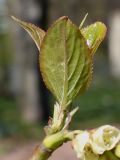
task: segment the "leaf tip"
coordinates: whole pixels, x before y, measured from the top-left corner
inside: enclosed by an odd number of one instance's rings
[[[20,25],[24,22],[14,16],[12,15],[11,14],[11,18]]]
[[[68,20],[69,19],[68,16],[63,16],[58,19]]]
[[[14,21],[18,21],[18,20],[15,16],[11,15],[11,17]]]

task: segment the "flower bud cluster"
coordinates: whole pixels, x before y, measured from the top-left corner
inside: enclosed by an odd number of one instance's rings
[[[74,138],[72,143],[73,145],[73,147],[77,155],[77,157],[81,159],[82,160],[99,160],[100,157],[107,151],[112,151],[116,157],[120,158],[120,143],[119,145],[120,139],[120,130],[115,127],[109,125],[105,125],[90,131],[84,131],[83,133],[79,134]]]

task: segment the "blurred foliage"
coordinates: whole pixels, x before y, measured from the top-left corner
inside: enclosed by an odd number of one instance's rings
[[[119,81],[111,80],[113,79],[109,76],[108,67],[108,62],[107,55],[105,51],[106,48],[101,48],[98,52],[95,58],[95,66],[96,72],[95,70],[96,75],[93,76],[92,84],[84,95],[78,97],[73,104],[73,106],[80,106],[80,108],[73,119],[72,123],[71,128],[87,128],[91,127],[92,128],[105,124],[118,124],[120,120],[120,85]],[[21,110],[17,104],[15,99],[10,97],[4,96],[0,97],[0,137],[14,136],[31,138],[38,137],[42,133],[41,129],[42,127],[40,126],[41,122],[35,125],[29,124],[25,124],[27,123],[22,120]],[[54,101],[53,97],[50,97],[49,100],[51,108],[52,108]],[[5,79],[4,82],[5,86],[7,86],[5,82]]]
[[[39,136],[41,133],[41,128],[40,124],[32,125],[34,124],[28,124],[24,121],[23,120],[21,114],[20,108],[18,107],[16,102],[13,98],[9,97],[0,97],[0,138],[7,137],[20,137],[24,139],[25,138],[29,139],[34,138],[39,138]]]
[[[7,33],[5,34],[0,34],[0,50],[1,54],[0,55],[0,67],[3,67],[1,68],[6,67],[9,65],[10,65],[10,63],[12,59],[11,55],[10,46],[9,47],[10,43],[10,38],[8,34]]]
[[[74,103],[75,106],[79,105],[80,107],[80,108],[76,115],[72,124],[72,128],[92,128],[105,124],[113,124],[118,125],[120,120],[120,85],[119,81],[111,80],[110,81],[109,78],[104,80],[102,79],[101,81],[100,79],[96,82],[94,82],[93,86],[89,88],[87,92],[83,95],[80,97],[78,97]]]
[[[19,111],[15,102],[12,98],[4,97],[0,97],[0,137],[5,136],[7,136],[13,134],[15,131],[16,133],[18,123],[20,118],[20,116]]]
[[[74,117],[71,126],[72,129],[79,128],[92,128],[105,124],[113,124],[118,125],[120,120],[120,85],[119,81],[113,80],[109,77],[101,77],[101,75],[94,75],[92,86],[88,89],[86,93],[81,96],[77,97],[77,98],[73,104],[73,106],[80,106],[79,110],[78,111]],[[26,138],[38,138],[41,133],[44,133],[41,130],[42,127],[39,125],[42,123],[34,125],[30,124],[26,124],[26,122],[24,122],[22,118],[20,109],[16,102],[14,98],[8,97],[0,97],[0,137],[14,136]],[[50,106],[52,106],[54,102],[53,97],[49,99],[50,103]]]
[[[0,95],[3,95],[8,94],[9,82],[10,70],[10,66],[12,61],[12,57],[10,43],[10,37],[8,33],[3,33],[1,34],[0,35]]]

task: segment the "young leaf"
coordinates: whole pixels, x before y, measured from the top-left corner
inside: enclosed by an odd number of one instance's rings
[[[81,29],[81,32],[85,39],[89,48],[90,48],[92,55],[95,53],[98,47],[104,38],[106,33],[106,27],[103,23],[99,22],[97,22],[85,28]]]
[[[22,27],[27,31],[34,41],[39,51],[40,51],[41,42],[42,42],[44,35],[45,37],[45,32],[41,29],[33,24],[22,21],[18,19],[13,16],[12,17],[13,21],[14,20]]]
[[[62,17],[56,21],[47,32],[43,40],[41,47],[40,62],[40,66],[43,78],[44,81],[46,85],[55,96],[57,99],[60,105],[65,109],[66,106],[70,104],[70,103],[76,96],[80,92],[82,92],[82,90],[85,90],[88,84],[89,80],[91,76],[91,70],[92,66],[90,52],[82,35],[79,30],[68,18],[69,17]]]

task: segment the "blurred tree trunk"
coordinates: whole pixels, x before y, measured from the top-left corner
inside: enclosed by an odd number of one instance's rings
[[[23,30],[13,22],[11,27],[12,35],[12,39],[13,46],[15,51],[14,52],[13,66],[11,68],[12,79],[11,80],[11,88],[15,95],[16,96],[17,95],[20,107],[21,107],[24,120],[26,120],[33,123],[39,120],[37,119],[40,118],[40,108],[38,108],[39,103],[41,107],[41,102],[38,91],[38,84],[37,73],[35,65],[37,61],[37,54],[38,54],[35,46],[33,42],[24,30]],[[27,21],[31,21],[32,22],[37,19],[41,12],[40,8],[34,0],[20,0],[12,1],[14,0],[9,0],[8,3],[10,9],[10,13],[14,15],[23,19],[27,19]]]
[[[109,53],[110,65],[110,69],[112,76],[114,76],[116,78],[120,78],[120,11],[116,11],[112,12],[109,18],[109,26],[110,30],[109,35]]]

